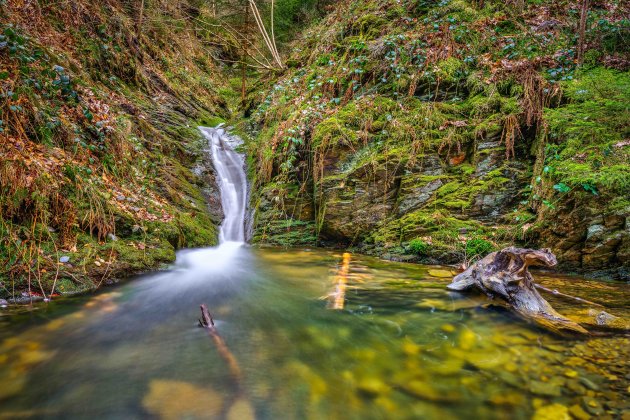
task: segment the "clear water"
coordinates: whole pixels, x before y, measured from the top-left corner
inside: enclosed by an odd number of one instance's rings
[[[484,297],[465,296],[445,291],[444,285],[450,280],[443,268],[388,262],[356,255],[349,256],[343,309],[329,309],[330,294],[337,290],[342,255],[333,251],[261,249],[229,245],[223,247],[179,252],[177,264],[171,271],[145,276],[94,295],[65,299],[34,307],[30,312],[0,316],[0,418],[206,418],[315,419],[496,418],[525,419],[553,404],[618,414],[628,408],[629,340],[627,336],[573,340],[551,336],[501,310],[480,306],[488,302]],[[543,284],[607,304],[610,312],[628,317],[628,285],[583,281],[578,284],[574,278],[538,276]],[[226,364],[204,330],[196,326],[201,302],[207,304],[215,318],[217,328],[242,369],[244,395],[235,401],[236,388]],[[561,312],[575,307],[574,303],[555,299],[551,301]]]

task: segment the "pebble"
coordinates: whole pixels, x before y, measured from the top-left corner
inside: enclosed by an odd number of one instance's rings
[[[581,377],[579,380],[581,384],[588,388],[589,389],[595,391],[599,391],[599,386],[587,378],[585,377]]]
[[[543,406],[537,409],[534,414],[532,418],[534,420],[569,420],[571,419],[568,408],[563,405],[555,403],[550,405]]]
[[[543,396],[548,396],[557,397],[561,396],[561,388],[553,384],[539,381],[531,381],[529,387],[530,391],[535,394]]]
[[[583,397],[582,400],[582,404],[585,410],[589,412],[591,414],[596,416],[600,415],[604,413],[604,410],[597,400],[587,397]]]
[[[576,404],[569,408],[569,412],[572,416],[574,418],[578,420],[589,420],[591,417],[583,408]]]
[[[445,324],[441,326],[441,330],[448,333],[453,332],[457,329],[456,328],[454,325],[450,324]]]
[[[68,256],[63,256],[59,258],[59,262],[64,263],[66,263],[70,261],[70,257]]]
[[[118,240],[117,236],[112,233],[109,233],[107,236],[109,240],[113,241],[117,241]]]
[[[379,394],[387,393],[390,389],[390,387],[379,379],[377,378],[367,378],[362,380],[358,384],[358,389],[369,395],[375,396]]]

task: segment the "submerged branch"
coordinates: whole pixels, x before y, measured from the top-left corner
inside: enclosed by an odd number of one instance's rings
[[[242,389],[242,372],[235,357],[227,346],[225,342],[219,334],[215,326],[214,321],[205,304],[201,304],[200,307],[202,317],[199,321],[199,325],[205,329],[210,337],[213,341],[221,358],[227,363],[231,375],[240,392]]]

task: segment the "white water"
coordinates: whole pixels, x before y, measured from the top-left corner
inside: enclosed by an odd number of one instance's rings
[[[171,274],[177,276],[179,288],[176,293],[191,293],[191,288],[196,288],[207,282],[210,277],[216,282],[222,279],[232,278],[241,267],[237,267],[239,259],[244,258],[248,255],[243,246],[245,242],[245,222],[247,195],[247,183],[244,167],[244,158],[233,150],[239,144],[240,139],[230,135],[220,126],[215,128],[199,127],[200,131],[208,141],[220,191],[224,219],[220,227],[219,238],[219,246],[208,248],[184,250],[178,252],[176,263]]]
[[[217,179],[220,189],[222,206],[224,214],[224,220],[220,228],[219,243],[231,247],[245,243],[245,219],[247,192],[247,183],[244,168],[244,162],[242,156],[235,152],[233,148],[238,144],[238,139],[231,136],[220,126],[215,128],[200,127],[201,131],[209,142],[213,162],[217,175]]]

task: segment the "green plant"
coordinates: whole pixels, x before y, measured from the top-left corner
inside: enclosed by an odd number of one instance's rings
[[[488,241],[483,239],[475,238],[467,241],[465,246],[466,254],[469,258],[482,257],[486,255],[494,250],[494,246]]]
[[[429,249],[429,245],[425,242],[419,239],[415,239],[410,241],[408,246],[407,248],[409,252],[410,253],[418,255],[423,255],[427,253]]]

